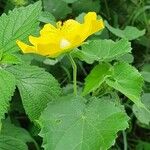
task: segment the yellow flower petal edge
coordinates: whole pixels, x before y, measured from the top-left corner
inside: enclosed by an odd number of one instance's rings
[[[82,24],[72,19],[70,19],[66,21],[63,23],[61,21],[57,22],[56,27],[50,24],[45,24],[43,28],[41,29],[39,37],[29,36],[29,40],[32,45],[32,46],[26,44],[18,40],[16,42],[17,44],[23,52],[24,53],[35,53],[40,55],[47,56],[53,58],[54,58],[62,54],[70,51],[74,48],[80,46],[89,36],[98,31],[103,29],[104,28],[104,24],[102,20],[103,19],[97,19],[97,16],[95,12],[88,12],[84,17],[84,23],[82,23]]]

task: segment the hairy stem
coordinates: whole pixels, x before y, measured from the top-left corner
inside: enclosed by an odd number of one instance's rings
[[[74,95],[77,95],[77,68],[76,64],[71,55],[72,54],[67,55],[69,56],[69,59],[71,63],[73,70],[73,85],[74,91]]]
[[[124,150],[127,150],[127,141],[126,132],[124,131],[122,132],[123,136],[124,148]]]

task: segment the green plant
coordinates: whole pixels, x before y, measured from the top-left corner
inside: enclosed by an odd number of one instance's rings
[[[130,23],[119,28],[111,26],[118,26],[118,23],[110,25],[114,20],[110,19],[114,8],[110,7],[106,0],[99,5],[99,0],[94,1],[90,0],[85,5],[85,1],[77,0],[61,0],[57,2],[54,0],[43,0],[43,4],[39,1],[24,7],[15,8],[7,13],[7,16],[4,12],[0,18],[0,87],[1,91],[0,96],[0,124],[1,128],[0,139],[0,149],[13,150],[42,149],[42,147],[46,150],[92,150],[123,149],[125,150],[134,148],[138,150],[149,149],[150,145],[148,140],[136,138],[132,141],[130,135],[134,126],[135,115],[138,121],[135,125],[149,131],[150,120],[149,116],[150,112],[149,92],[149,79],[150,71],[148,61],[149,57],[149,23],[147,18],[148,14],[144,11],[145,18],[136,19],[140,14],[133,11],[131,16],[125,18]],[[105,19],[105,29],[89,37],[88,40],[79,47],[72,50],[57,58],[53,59],[48,58],[34,54],[22,54],[16,43],[18,39],[28,43],[27,39],[29,35],[38,35],[40,29],[44,23],[48,23],[55,24],[57,19],[65,19],[72,16],[82,22],[85,12],[92,11],[99,13],[99,9],[103,6],[107,7],[100,15]],[[139,54],[134,52],[141,43],[145,47],[144,59],[133,62],[133,58],[137,58]],[[149,1],[139,3],[135,0],[126,3],[133,5],[132,8],[136,5],[140,10],[149,9]],[[132,11],[123,4],[124,10],[127,13]],[[20,3],[19,5],[25,5],[32,2],[30,0],[26,3]],[[134,27],[138,22],[142,22],[141,26]],[[119,19],[121,14],[112,14]],[[142,24],[145,28],[140,30],[137,27],[141,28]],[[119,0],[116,6],[121,5]],[[13,4],[10,8],[17,4]]]

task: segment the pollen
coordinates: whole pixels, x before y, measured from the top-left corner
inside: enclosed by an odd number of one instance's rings
[[[64,39],[61,39],[60,44],[60,48],[63,49],[70,46],[71,44],[68,40]]]

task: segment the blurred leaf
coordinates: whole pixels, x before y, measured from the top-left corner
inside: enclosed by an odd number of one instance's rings
[[[52,60],[54,59],[48,59],[48,58],[44,60],[43,63],[47,65],[54,65],[58,63],[58,60],[56,59]]]
[[[142,97],[142,101],[147,109],[147,111],[145,108],[141,108],[137,107],[134,103],[133,107],[133,111],[138,120],[142,123],[148,125],[150,125],[150,93],[144,93]]]
[[[26,65],[15,65],[17,66],[12,66],[6,69],[9,71],[13,73],[16,78],[17,82],[17,84],[22,100],[24,108],[30,119],[34,121],[34,120],[38,119],[41,113],[47,105],[47,103],[57,98],[61,91],[61,90],[57,81],[52,75],[47,72],[43,71],[45,70],[34,66]]]
[[[143,77],[146,82],[150,82],[150,64],[144,64],[143,68],[142,69],[141,73]]]
[[[40,121],[42,129],[40,135],[44,138],[43,145],[45,150],[55,149],[60,150],[73,150],[77,149],[84,150],[105,150],[110,148],[114,144],[117,132],[126,129],[128,126],[128,117],[120,107],[115,106],[115,104],[111,102],[107,99],[101,99],[91,98],[86,106],[84,102],[88,101],[87,100],[79,96],[74,97],[73,95],[67,95],[69,96],[60,97],[58,101],[54,103],[49,103],[47,108],[45,109],[40,118]]]
[[[114,88],[122,93],[135,103],[137,105],[142,107],[143,105],[140,100],[140,96],[142,91],[143,81],[143,79],[140,73],[133,67],[127,63],[123,62],[122,63],[118,63],[114,65],[114,68],[112,76],[106,79],[106,83],[110,86]]]
[[[72,55],[75,57],[79,58],[81,60],[86,62],[87,63],[91,64],[95,61],[110,61],[114,59],[122,56],[130,52],[131,52],[131,43],[124,39],[122,39],[116,42],[115,42],[111,40],[97,40],[89,41],[89,42],[82,45],[82,50],[78,50],[78,49],[72,52]]]
[[[142,71],[141,73],[143,77],[146,82],[150,82],[150,72]]]
[[[12,3],[16,6],[22,6],[28,4],[28,0],[9,0],[9,4],[11,2]]]
[[[71,9],[67,4],[67,3],[61,0],[58,1],[54,0],[43,0],[44,10],[45,10],[53,14],[56,18],[57,19],[62,19],[66,17],[67,15],[67,14],[71,13]]]
[[[131,26],[126,26],[124,30],[118,29],[113,27],[108,24],[108,22],[105,22],[105,24],[109,31],[116,35],[117,36],[121,38],[125,38],[129,40],[133,40],[138,38],[139,37],[144,35],[146,30],[145,29],[143,30],[139,30],[135,27]]]
[[[75,19],[77,21],[81,23],[83,23],[84,19],[84,16],[87,14],[83,12],[84,13],[79,14]]]
[[[6,2],[6,4],[4,12],[6,13],[15,8],[15,7],[19,8],[17,7],[25,6],[29,4],[29,0],[5,0]]]
[[[150,150],[150,143],[149,142],[139,141],[139,142],[136,146],[136,150]]]
[[[16,40],[24,40],[31,34],[35,32],[35,30],[37,30],[39,23],[37,20],[41,11],[41,2],[38,2],[30,5],[26,7],[15,8],[13,11],[9,11],[8,15],[4,14],[0,17],[0,51],[8,52],[13,52],[19,50],[19,49],[16,43]]]
[[[26,144],[20,140],[19,139],[8,136],[2,135],[4,136],[0,136],[0,150],[28,150],[28,148]]]
[[[67,3],[72,3],[76,1],[79,1],[77,0],[62,0]]]
[[[150,41],[150,38],[149,38],[145,36],[141,37],[140,37],[137,42],[142,45],[146,47],[150,48],[150,43],[149,45]]]
[[[132,19],[132,23],[133,25],[135,21],[139,18],[142,13],[142,16],[144,12],[145,13],[146,10],[150,10],[150,5],[144,5],[146,6],[141,6],[138,10],[137,12],[136,10]],[[143,16],[141,17],[143,18]],[[144,17],[144,19],[145,19],[145,18]]]
[[[20,127],[18,127],[13,124],[12,124],[7,120],[8,121],[3,121],[2,125],[2,129],[0,135],[1,136],[8,136],[18,140],[22,142],[24,142],[25,145],[27,142],[33,142],[33,143],[35,142],[33,138],[31,136],[28,131]]]
[[[117,60],[122,61],[129,63],[133,63],[134,59],[134,56],[132,54],[128,53],[118,58]]]
[[[72,6],[73,12],[77,15],[84,12],[86,13],[87,12],[93,11],[98,13],[100,9],[100,2],[101,1],[97,0],[92,1],[94,0],[88,0],[88,3],[87,0],[79,0],[75,2],[72,4]]]
[[[39,21],[45,23],[50,23],[54,25],[56,23],[56,19],[55,18],[51,13],[46,11],[42,11],[39,17]]]
[[[109,64],[101,63],[103,64],[99,64],[95,66],[85,79],[85,86],[83,91],[83,95],[85,95],[95,90],[104,82],[106,78],[110,76],[111,72],[111,66]]]

